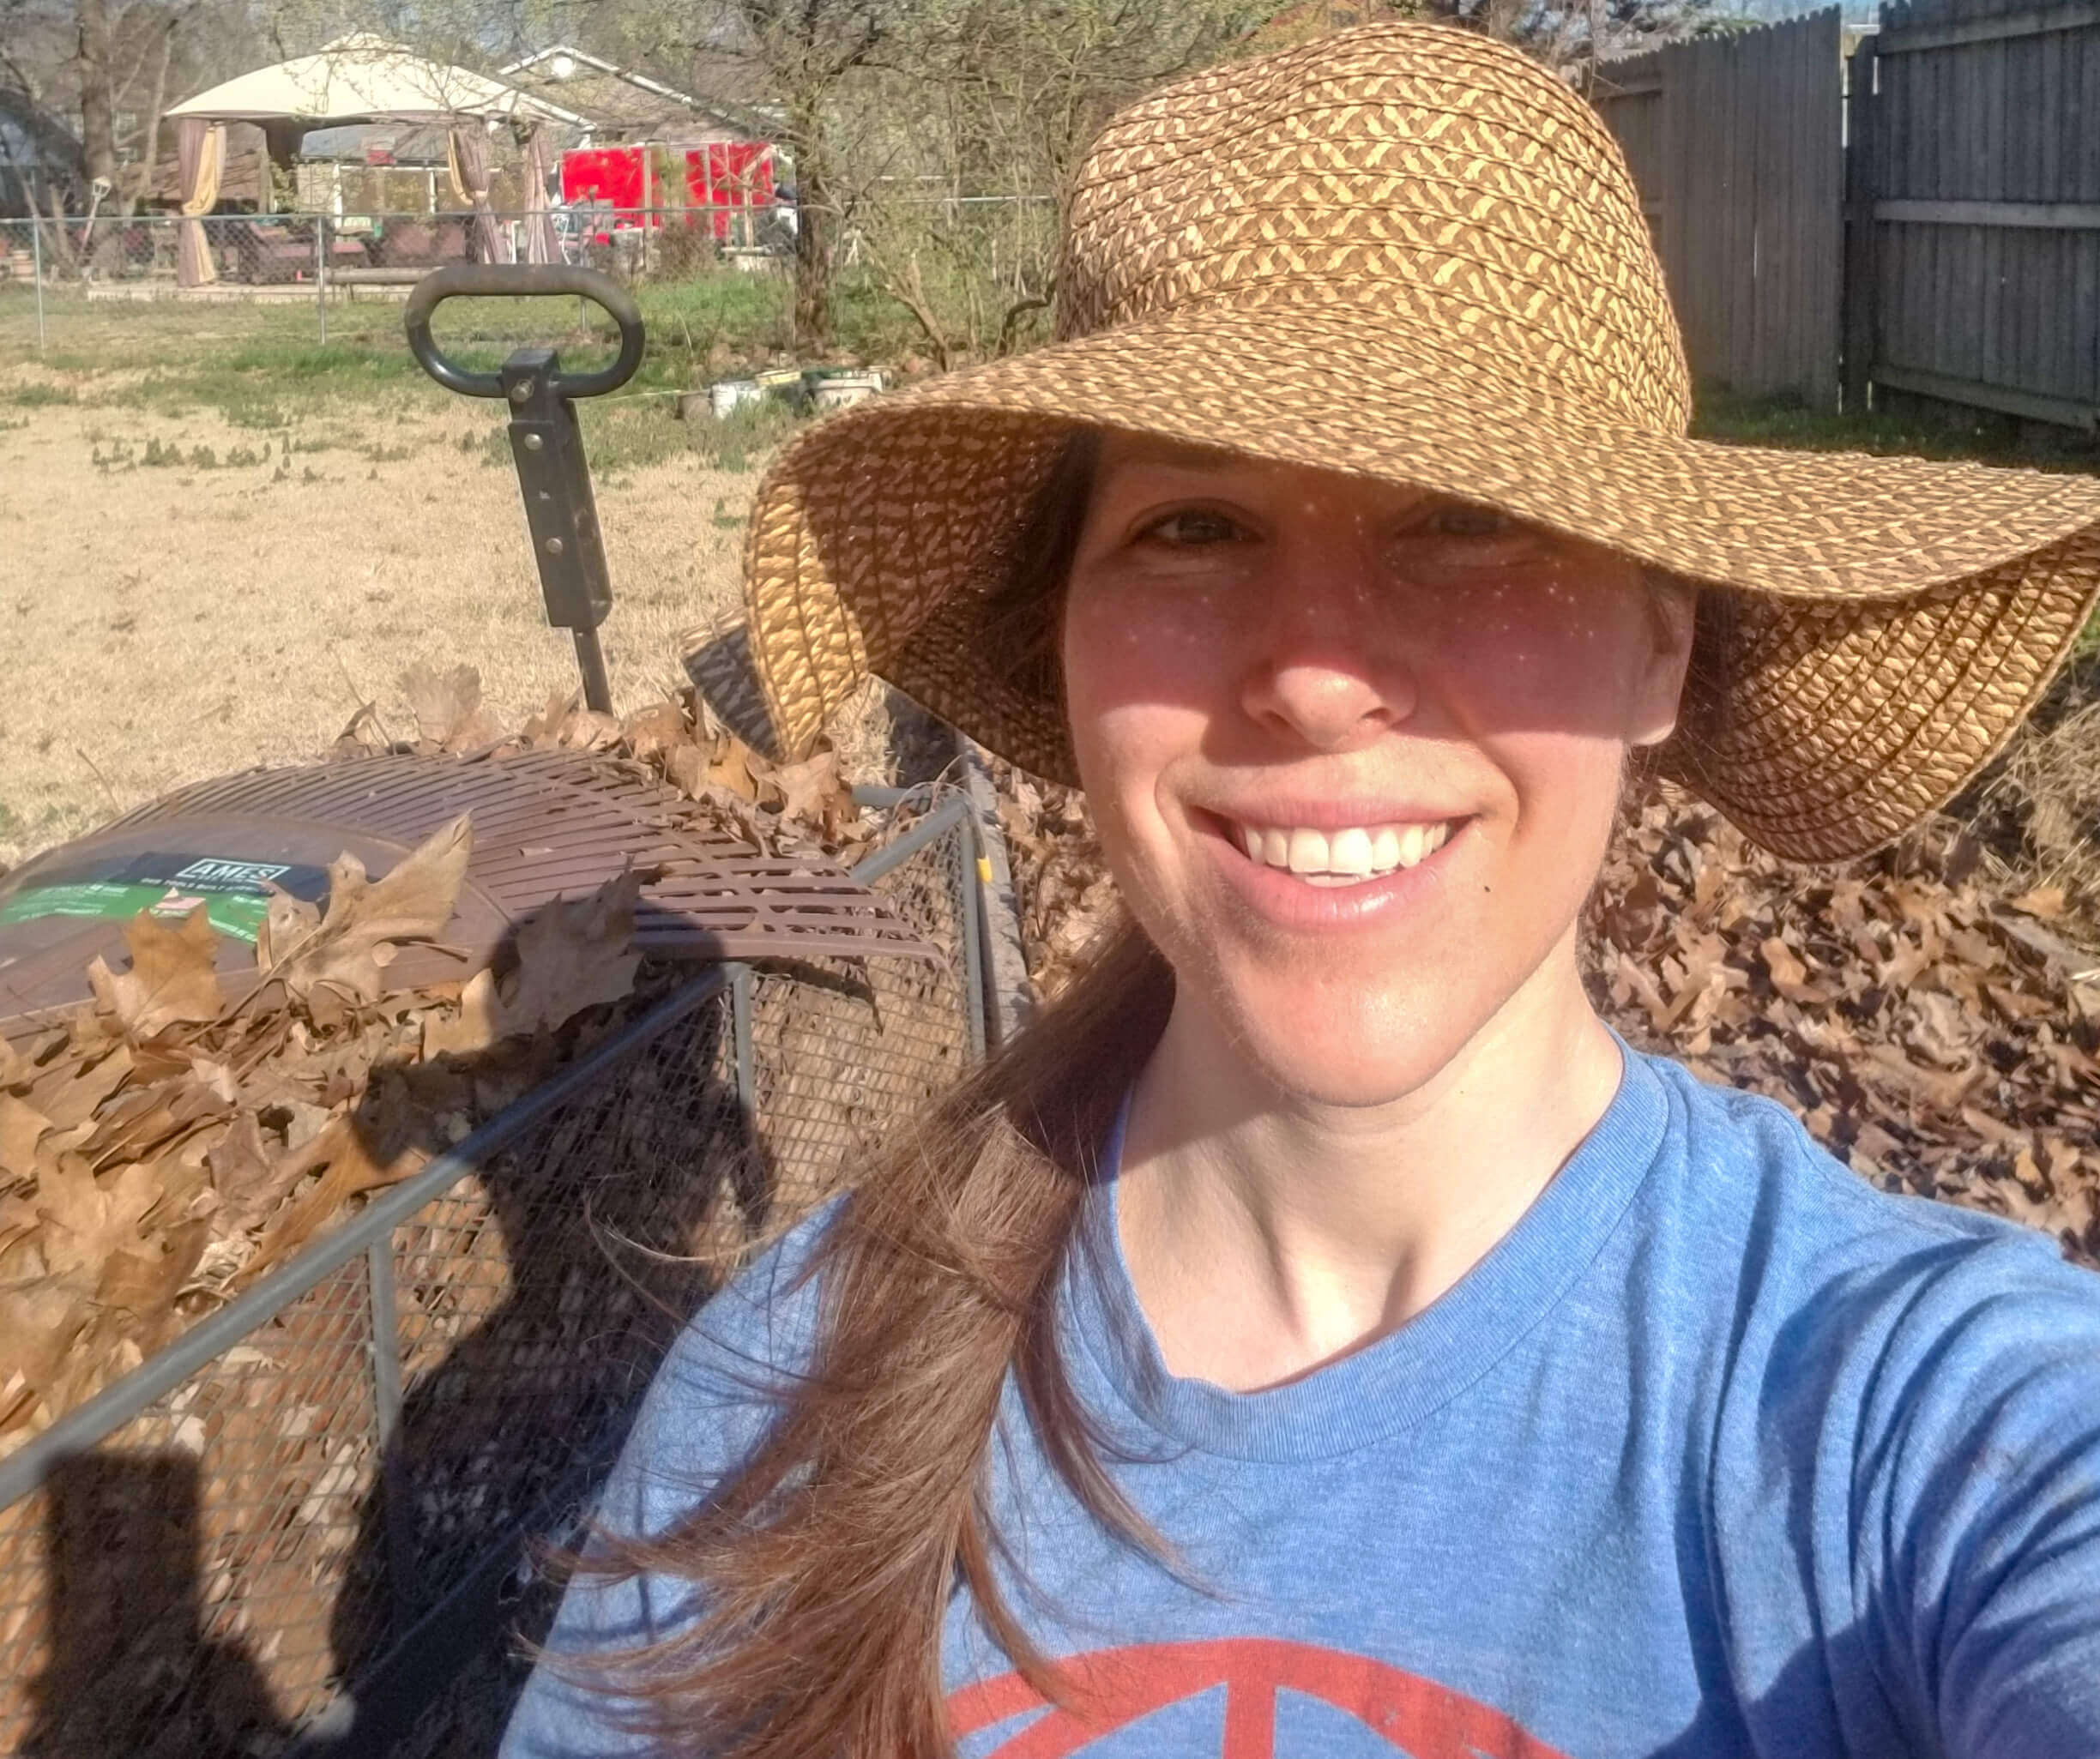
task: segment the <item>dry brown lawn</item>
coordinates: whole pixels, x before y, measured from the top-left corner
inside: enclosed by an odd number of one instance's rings
[[[278,434],[235,427],[208,410],[177,414],[89,403],[0,407],[0,623],[12,660],[10,686],[0,705],[0,864],[11,864],[184,782],[245,767],[315,757],[367,699],[391,731],[413,728],[397,680],[412,661],[475,665],[495,714],[512,724],[576,677],[568,636],[545,627],[513,473],[469,445],[501,429],[490,406],[314,411]],[[684,452],[597,485],[617,605],[602,632],[619,707],[631,708],[677,679],[673,636],[733,602],[744,512],[757,477],[709,469]],[[179,466],[141,463],[153,446],[181,451]]]

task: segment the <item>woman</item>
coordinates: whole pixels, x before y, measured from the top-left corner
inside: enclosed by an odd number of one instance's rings
[[[1035,771],[1083,781],[1131,922],[1094,969],[851,1194],[803,1226],[702,1314],[667,1362],[604,1500],[600,1533],[507,1738],[508,1755],[2082,1755],[2100,1752],[2100,1285],[2017,1229],[1876,1193],[1822,1154],[1783,1111],[1630,1052],[1592,1014],[1577,977],[1575,933],[1632,759],[1659,764],[1782,854],[1835,859],[1886,841],[1946,798],[2008,736],[2085,621],[2100,578],[2100,482],[1894,461],[1729,451],[1687,441],[1687,378],[1633,188],[1592,113],[1517,53],[1455,31],[1377,26],[1180,83],[1119,116],[1091,151],[1071,209],[1058,344],[822,424],[788,451],[760,491],[747,563],[754,645],[784,745],[802,747],[871,668]]]

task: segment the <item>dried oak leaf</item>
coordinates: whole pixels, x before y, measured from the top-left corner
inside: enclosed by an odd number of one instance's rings
[[[91,1133],[77,1145],[77,1151],[99,1172],[120,1163],[148,1159],[172,1136],[186,1132],[188,1126],[178,1117],[171,1100],[174,1096],[167,1087],[157,1086],[128,1095],[100,1113]]]
[[[347,851],[330,865],[330,889],[326,913],[302,937],[281,945],[274,933],[266,955],[258,937],[258,966],[265,978],[282,983],[287,992],[311,1009],[320,997],[362,1003],[376,1003],[384,990],[383,968],[400,943],[437,939],[450,921],[472,851],[471,817],[464,813],[436,832],[377,881],[368,880],[361,860]]]
[[[763,759],[733,735],[725,735],[722,748],[708,763],[704,779],[753,804],[760,799],[760,779],[769,768]]]
[[[2056,920],[2065,914],[2067,905],[2067,888],[2060,884],[2037,885],[2019,895],[2004,900],[2008,907],[2045,920]]]
[[[841,792],[835,752],[824,750],[800,762],[775,767],[769,779],[782,793],[781,814],[814,824],[821,822],[833,797]]]
[[[269,889],[264,919],[258,926],[256,942],[258,970],[267,973],[290,957],[293,950],[311,937],[321,922],[321,911],[317,906],[273,885]]]
[[[631,992],[640,961],[632,946],[635,909],[639,899],[639,876],[631,868],[582,899],[558,899],[522,923],[516,936],[517,967],[500,982],[488,968],[476,973],[462,990],[458,1016],[426,1015],[421,1026],[424,1057],[475,1055],[502,1039],[551,1031],[589,1006],[622,999]]]
[[[520,731],[520,739],[534,749],[545,749],[559,744],[558,729],[577,706],[580,700],[576,693],[556,691],[551,695],[541,710],[526,720]]]
[[[217,1019],[224,1004],[215,970],[218,938],[201,903],[173,929],[145,911],[130,920],[123,931],[133,961],[130,971],[114,974],[99,955],[91,961],[87,973],[101,1011],[118,1023],[126,1039],[136,1044],[154,1038],[173,1025],[208,1022]]]
[[[1772,935],[1763,941],[1759,947],[1775,989],[1783,998],[1801,1005],[1820,1005],[1830,999],[1821,989],[1809,983],[1807,968],[1781,937]]]
[[[52,1127],[51,1120],[26,1100],[0,1092],[0,1178],[25,1180],[33,1176],[37,1167],[36,1151],[38,1143]]]
[[[426,662],[418,661],[400,676],[399,684],[416,720],[421,739],[452,753],[490,744],[500,736],[500,730],[483,708],[481,681],[478,668],[463,663],[442,672]]]
[[[556,731],[557,743],[564,747],[591,751],[611,750],[620,744],[623,735],[622,725],[613,715],[584,708],[572,708]]]
[[[418,1170],[430,1158],[427,1151],[417,1147],[406,1148],[383,1166],[371,1157],[365,1134],[350,1117],[338,1117],[298,1156],[294,1178],[320,1169],[323,1176],[267,1230],[237,1280],[250,1284],[268,1268],[297,1250],[351,1197],[395,1182]]]
[[[266,1218],[304,1169],[301,1159],[294,1150],[280,1156],[265,1138],[254,1111],[244,1111],[205,1158],[220,1202],[217,1226],[226,1235],[243,1233]]]
[[[141,1224],[164,1196],[161,1184],[152,1166],[135,1162],[100,1181],[83,1158],[69,1154],[42,1167],[33,1204],[46,1226],[41,1242],[46,1267],[56,1274],[79,1273],[94,1279],[113,1253],[140,1250],[145,1242]]]
[[[198,1263],[210,1234],[209,1222],[200,1218],[160,1232],[141,1247],[114,1251],[105,1263],[97,1283],[95,1299],[99,1306],[127,1312],[142,1323],[138,1340],[145,1349],[156,1348],[172,1326],[173,1301]]]
[[[690,735],[684,710],[677,702],[665,701],[650,705],[629,716],[622,726],[625,744],[637,759],[647,761],[687,744]]]
[[[46,1403],[47,1419],[58,1414],[48,1392],[79,1335],[94,1316],[87,1290],[75,1278],[48,1274],[0,1285],[0,1383],[12,1387],[18,1376],[29,1391]],[[6,1426],[14,1427],[21,1417],[17,1399],[9,1401]]]

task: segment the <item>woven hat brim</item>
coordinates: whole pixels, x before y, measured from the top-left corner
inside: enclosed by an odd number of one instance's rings
[[[1946,798],[2001,744],[2068,651],[2100,591],[2100,480],[1966,465],[1725,446],[1644,431],[1536,383],[1513,382],[1457,354],[1451,338],[1332,298],[1316,304],[1186,310],[946,377],[819,425],[788,448],[761,485],[747,543],[747,586],[755,655],[783,744],[801,750],[871,670],[1029,769],[1072,780],[1060,706],[1009,680],[978,642],[973,608],[1007,568],[1023,510],[1073,425],[1101,425],[1308,467],[1371,475],[1464,497],[1606,545],[1704,586],[1735,588],[1703,622],[1693,689],[1666,762],[1763,845],[1798,858],[1836,859],[1888,840]]]

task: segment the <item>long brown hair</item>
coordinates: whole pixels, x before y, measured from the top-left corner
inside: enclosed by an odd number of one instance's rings
[[[701,1611],[697,1622],[650,1646],[548,1662],[572,1678],[625,1698],[660,1749],[739,1759],[940,1759],[952,1751],[939,1665],[944,1614],[958,1587],[1017,1669],[1048,1697],[1058,1685],[994,1581],[987,1467],[994,1419],[1010,1373],[1043,1454],[1086,1508],[1136,1545],[1161,1549],[1104,1469],[1102,1449],[1066,1379],[1056,1340],[1058,1285],[1084,1198],[1123,1093],[1162,1033],[1174,991],[1170,967],[1133,923],[1119,922],[1082,976],[889,1148],[836,1212],[807,1268],[818,1284],[819,1316],[811,1363],[787,1364],[770,1428],[743,1471],[666,1533],[643,1541],[605,1533],[579,1569],[614,1579],[647,1573],[692,1582]],[[1040,491],[1005,587],[987,599],[982,616],[1006,638],[983,647],[1020,669],[1053,669],[1063,589],[1094,467],[1094,439],[1075,435]]]
[[[958,1585],[1016,1667],[1049,1697],[1056,1680],[1007,1607],[992,1574],[1000,1540],[990,1526],[987,1463],[1002,1388],[1013,1374],[1040,1448],[1088,1509],[1137,1545],[1155,1543],[1106,1473],[1100,1445],[1067,1381],[1056,1341],[1058,1286],[1070,1242],[1123,1091],[1162,1032],[1174,990],[1169,967],[1141,932],[1126,923],[1066,991],[939,1102],[843,1202],[810,1262],[821,1315],[809,1370],[790,1364],[771,1428],[743,1473],[663,1536],[637,1542],[603,1536],[584,1569],[618,1577],[648,1572],[694,1583],[703,1612],[696,1623],[654,1645],[553,1664],[640,1707],[640,1726],[666,1750],[757,1759],[936,1759],[952,1751],[939,1672],[944,1614]]]

